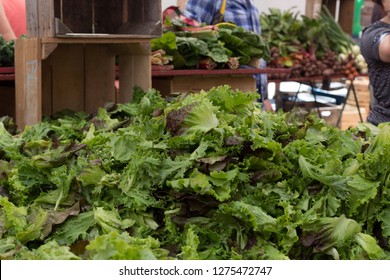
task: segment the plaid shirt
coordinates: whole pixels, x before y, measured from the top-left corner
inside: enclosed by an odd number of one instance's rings
[[[225,12],[224,17],[224,21],[233,23],[244,28],[255,32],[261,34],[260,21],[259,13],[252,0],[227,0]],[[213,20],[219,13],[222,4],[222,0],[208,1],[210,0],[188,0],[183,13],[187,17],[208,24],[212,24]]]
[[[252,0],[227,0],[224,17],[224,22],[231,22],[248,30],[261,34],[260,19],[259,11],[255,6]],[[207,24],[212,24],[215,18],[219,13],[222,4],[222,0],[216,0],[212,1],[206,0],[188,0],[183,12],[184,16]],[[263,100],[268,98],[267,85],[268,85],[267,76],[264,74],[255,75],[257,82],[257,87],[259,92],[262,96]],[[261,68],[267,67],[265,61],[261,59]]]

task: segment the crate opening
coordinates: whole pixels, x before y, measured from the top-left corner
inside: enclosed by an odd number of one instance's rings
[[[161,36],[161,2],[153,0],[90,0],[86,1],[72,0],[54,0],[54,14],[56,25],[55,35],[88,34],[100,34],[115,35],[119,34],[124,35],[138,35]]]

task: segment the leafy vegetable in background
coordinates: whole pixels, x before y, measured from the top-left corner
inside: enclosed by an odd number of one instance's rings
[[[0,34],[0,67],[10,67],[14,66],[14,40],[8,40],[10,41],[5,40]]]
[[[262,28],[262,36],[269,46],[270,51],[270,55],[267,60],[267,67],[286,68],[290,68],[292,77],[343,75],[351,79],[360,73],[366,73],[367,66],[361,59],[360,48],[350,35],[343,31],[341,27],[330,12],[324,4],[316,17],[309,17],[290,10],[282,11],[271,7],[267,13],[263,12],[260,16],[260,20]]]
[[[315,115],[305,115],[301,112],[271,113],[260,110],[257,93],[244,93],[225,86],[165,100],[155,90],[143,91],[136,88],[133,102],[108,106],[91,115],[80,112],[63,112],[14,134],[0,122],[0,259],[365,259],[389,259],[390,222],[388,165],[388,123],[375,128],[366,123],[345,131],[328,126]]]
[[[161,37],[152,40],[151,45],[153,51],[162,50],[173,57],[173,64],[176,69],[185,68],[197,68],[201,67],[201,62],[204,58],[208,58],[215,62],[218,68],[224,68],[229,67],[229,58],[237,58],[241,65],[246,65],[250,64],[251,60],[260,58],[269,59],[269,52],[268,45],[259,34],[242,28],[237,26],[225,25],[220,25],[208,30],[200,28],[188,28],[184,31],[165,31]]]

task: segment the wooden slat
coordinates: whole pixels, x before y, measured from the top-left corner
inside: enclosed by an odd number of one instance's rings
[[[95,0],[95,15],[96,29],[96,33],[105,33],[114,34],[117,29],[123,24],[123,0],[119,0],[101,1]],[[130,1],[131,6],[132,1]]]
[[[134,85],[137,86],[141,87],[143,90],[147,90],[151,88],[151,69],[150,56],[142,55],[137,55],[133,56],[133,71]]]
[[[54,0],[39,0],[38,3],[38,36],[36,37],[51,37],[55,36],[54,17]]]
[[[118,102],[123,103],[128,102],[132,100],[133,90],[135,86],[141,87],[145,91],[151,88],[152,84],[151,77],[151,71],[150,56],[140,55],[123,55],[119,57],[119,91]]]
[[[143,20],[146,22],[154,22],[156,23],[161,20],[162,13],[161,4],[162,3],[155,3],[158,2],[162,2],[160,1],[156,1],[144,0],[143,7],[144,10],[143,11],[144,15]]]
[[[38,27],[39,29],[39,24],[38,17],[39,19],[38,12],[38,7],[37,0],[28,0],[30,1],[26,1],[26,13],[27,35],[30,37],[37,37],[39,36]]]
[[[211,75],[205,76],[190,76],[176,76],[170,79],[156,77],[158,78],[153,79],[153,88],[154,88],[160,91],[162,95],[169,95],[173,93],[198,92],[202,90],[210,90],[211,88],[223,85],[230,85],[233,89],[237,89],[244,92],[249,91],[256,91],[256,82],[252,75],[242,76],[217,75],[213,76]]]
[[[134,0],[130,1],[126,0],[94,1],[66,0],[26,0],[27,23],[28,35],[31,37],[54,37],[61,32],[57,28],[64,27],[63,30],[71,29],[72,33],[101,34],[125,34],[129,36],[136,35],[142,35],[150,37],[161,36],[162,32],[161,15],[161,0]],[[64,24],[58,24],[60,20]]]
[[[121,55],[131,54],[132,55],[150,55],[151,53],[151,48],[149,43],[132,43],[128,44],[110,44],[109,46],[112,51],[116,54]]]
[[[120,103],[124,103],[128,102],[132,100],[134,83],[134,75],[133,77],[134,69],[134,56],[128,55],[120,55],[119,58],[119,92],[117,102]]]
[[[161,6],[161,1],[141,0],[134,0],[130,1],[128,9],[129,10],[128,17],[128,22],[123,25],[119,30],[118,33],[137,34],[141,34],[153,36],[161,36],[162,32],[161,15],[162,17]]]
[[[122,12],[122,23],[124,23],[128,21],[129,15],[129,0],[123,0],[122,9],[123,9]]]
[[[88,34],[71,34],[67,35],[59,35],[54,38],[43,38],[43,43],[56,44],[121,44],[142,43],[146,43],[150,42],[150,37],[142,35],[110,35]]]
[[[52,94],[53,114],[64,109],[70,109],[76,111],[84,111],[85,102],[84,91],[84,49],[83,45],[59,45],[55,51],[51,54],[50,59],[52,67]]]
[[[42,58],[42,87],[41,85],[42,91],[42,115],[45,116],[51,116],[53,113],[53,107],[52,86],[52,74],[51,61],[49,60],[43,60]]]
[[[152,87],[157,90],[161,93],[161,95],[165,96],[173,94],[173,89],[174,87],[173,82],[173,78],[161,78],[157,77],[152,79]]]
[[[291,69],[267,68],[241,68],[237,69],[215,69],[211,70],[193,69],[173,70],[167,69],[169,70],[157,70],[152,72],[153,77],[183,76],[194,76],[192,75],[201,76],[205,76],[209,75],[213,76],[220,75],[240,75],[263,74],[284,74],[288,75],[291,71]]]
[[[92,33],[92,11],[91,0],[87,1],[83,0],[84,1],[76,0],[62,0],[62,10],[61,12],[60,0],[56,0],[55,9],[55,16],[61,20],[65,26],[71,30],[76,33]]]
[[[16,122],[19,128],[23,129],[27,125],[31,125],[41,121],[42,115],[42,108],[41,104],[42,99],[41,90],[42,83],[41,62],[41,44],[40,39],[36,38],[31,39],[17,39],[15,42],[15,71],[16,79],[15,83],[16,89],[16,94],[15,98],[16,104]]]
[[[115,80],[115,56],[106,45],[86,45],[85,50],[85,106],[84,110],[90,113],[95,112],[99,107],[103,107],[108,102],[115,102],[115,86],[114,88]]]
[[[186,92],[190,91],[194,92],[198,92],[201,90],[209,90],[213,87],[224,85],[230,85],[232,89],[237,89],[243,91],[256,91],[256,83],[255,79],[251,76],[215,76],[201,77],[197,76],[193,76],[185,77],[179,76],[175,77],[173,85],[173,92]]]

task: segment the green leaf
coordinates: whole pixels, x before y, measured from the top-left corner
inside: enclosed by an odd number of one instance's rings
[[[131,237],[126,231],[120,234],[114,231],[108,234],[102,235],[91,241],[89,245],[86,248],[93,260],[149,260],[166,259],[167,257],[168,251],[159,248],[160,246],[159,241],[151,237],[145,238],[146,239]]]
[[[303,245],[307,247],[312,247],[317,250],[321,252],[327,251],[333,247],[348,247],[351,241],[355,234],[361,231],[361,226],[354,220],[346,218],[343,214],[339,217],[325,217],[311,222],[307,224],[303,225],[304,232],[301,238]]]
[[[368,255],[370,259],[375,260],[385,259],[386,255],[382,248],[378,245],[375,239],[371,236],[367,234],[361,233],[356,233],[355,238],[356,242],[361,246]]]
[[[122,231],[127,229],[133,225],[136,222],[130,219],[123,219],[121,218],[116,210],[104,210],[103,207],[96,207],[93,212],[95,221],[96,221],[97,226],[98,224],[102,230],[103,234],[105,234],[113,232],[122,232]]]

